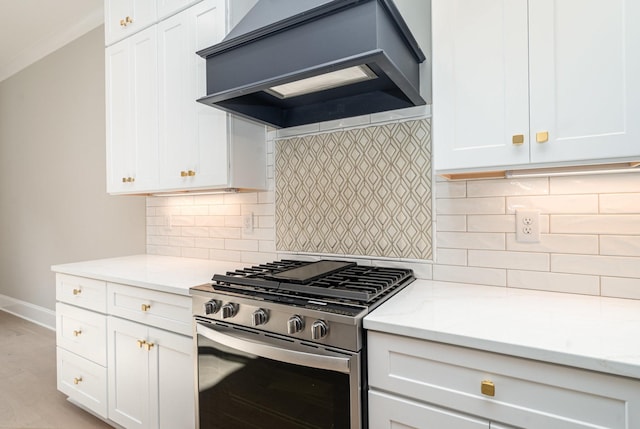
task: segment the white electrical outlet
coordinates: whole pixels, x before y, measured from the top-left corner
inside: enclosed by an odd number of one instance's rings
[[[245,234],[251,234],[253,231],[253,214],[254,213],[250,212],[243,215],[242,216],[242,232]]]
[[[535,210],[523,209],[521,210],[516,210],[516,241],[521,242],[529,242],[533,243],[540,242],[540,210]]]

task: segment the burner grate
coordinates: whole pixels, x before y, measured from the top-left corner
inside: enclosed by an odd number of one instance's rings
[[[310,299],[327,299],[354,302],[361,304],[370,304],[413,276],[412,270],[408,269],[364,266],[353,264],[349,264],[344,268],[333,271],[325,275],[314,277],[310,282],[285,281],[286,275],[278,276],[278,274],[314,263],[314,262],[291,260],[283,260],[228,272],[224,275],[214,275],[213,279],[221,289],[232,290],[242,293],[272,293],[280,295],[285,294],[306,297]]]

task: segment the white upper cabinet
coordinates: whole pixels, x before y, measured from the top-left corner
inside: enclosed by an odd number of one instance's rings
[[[158,3],[159,15],[174,13],[182,7],[192,6],[153,25],[149,28],[108,47],[106,51],[107,111],[107,150],[108,192],[114,194],[128,194],[232,188],[266,189],[266,159],[265,126],[233,117],[220,110],[195,101],[206,94],[206,62],[195,52],[222,41],[226,33],[227,3],[223,0],[167,0]],[[232,3],[241,5],[247,2]]]
[[[106,127],[107,149],[107,190],[112,193],[141,192],[152,189],[157,182],[158,174],[157,164],[158,112],[157,77],[157,33],[155,26],[149,28],[107,48],[105,57],[106,71]]]
[[[158,20],[162,20],[202,0],[157,0],[157,8]]]
[[[640,114],[640,31],[634,23],[640,18],[640,3],[630,0],[512,0],[433,0],[433,79],[434,89],[433,124],[436,170],[444,171],[571,164],[583,162],[608,161],[640,156],[640,121],[634,121]]]
[[[145,0],[105,0],[105,44],[108,46],[145,28],[156,22],[157,18],[157,10],[155,1]],[[169,0],[165,0],[165,3]]]
[[[225,33],[224,1],[206,1],[166,20],[159,24],[159,92],[161,101],[160,106],[160,186],[165,189],[214,185],[222,185],[226,183],[227,159],[227,144],[220,144],[227,141],[227,115],[222,111],[194,101],[205,93],[205,60],[193,53],[221,41]]]

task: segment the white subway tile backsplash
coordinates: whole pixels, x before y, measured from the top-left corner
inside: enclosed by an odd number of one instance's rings
[[[629,256],[640,257],[640,236],[628,236],[622,235],[614,236],[602,235],[600,238],[600,255],[621,256]]]
[[[638,278],[601,277],[601,295],[611,297],[623,298],[640,299],[640,279]]]
[[[169,240],[168,245],[176,247],[194,247],[195,245],[195,238],[193,237],[169,237]]]
[[[510,251],[524,251],[533,252],[556,253],[585,254],[598,254],[599,250],[598,239],[598,235],[581,235],[559,234],[541,234],[540,242],[536,243],[527,243],[517,242],[515,233],[506,235],[506,248]]]
[[[640,193],[629,193],[625,194],[604,194],[600,196],[600,213],[640,213]]]
[[[258,196],[256,192],[250,193],[233,193],[223,194],[223,201],[225,205],[234,204],[256,204],[258,201]]]
[[[468,266],[502,268],[522,270],[548,271],[550,266],[548,254],[544,253],[518,252],[503,251],[468,250]]]
[[[515,215],[471,215],[467,217],[467,229],[471,232],[515,232]],[[440,217],[438,217],[437,222],[440,222]]]
[[[507,197],[507,213],[514,213],[518,209],[537,209],[544,213],[598,213],[598,196],[594,194],[592,195],[575,195],[569,196],[565,195],[559,196],[555,195],[545,196]]]
[[[508,270],[507,277],[507,286],[515,288],[529,289],[558,292],[593,295],[599,295],[600,290],[599,277],[593,276],[536,271]]]
[[[437,181],[435,185],[435,193],[438,198],[465,198],[467,190],[467,182],[449,181]]]
[[[475,232],[471,233],[461,232],[438,232],[436,235],[436,245],[440,248],[476,249],[493,250],[505,250],[505,234],[499,233],[483,233]]]
[[[242,238],[242,233],[240,228],[224,227],[208,227],[208,236],[212,238],[238,238],[236,239]]]
[[[187,237],[200,237],[204,238],[209,237],[209,227],[203,226],[196,226],[192,227],[181,227],[181,235]]]
[[[206,238],[196,237],[194,243],[194,247],[202,248],[215,249],[225,249],[224,243],[224,239],[218,238]]]
[[[436,231],[443,231],[462,232],[467,230],[467,220],[466,216],[462,215],[442,215],[438,216],[436,224]]]
[[[594,194],[592,193],[602,194],[613,193],[640,192],[640,174],[636,173],[626,173],[622,174],[585,175],[581,176],[550,177],[550,189],[552,194]]]
[[[467,193],[468,197],[509,196],[532,195],[545,195],[549,193],[549,178],[531,178],[529,179],[481,180],[467,182]]]
[[[437,199],[436,204],[436,214],[457,214],[461,215],[478,214],[505,214],[505,197],[486,197],[484,198],[447,198]]]
[[[216,227],[225,226],[225,222],[226,216],[220,215],[209,215],[207,216],[199,216],[195,217],[194,222],[194,226],[205,227]]]
[[[433,279],[441,281],[467,283],[494,286],[506,286],[506,270],[501,269],[470,267],[439,265],[433,265]]]
[[[185,206],[181,207],[180,214],[183,215],[196,215],[194,216],[203,215],[208,215],[209,213],[209,206],[207,205],[193,205],[189,206]]]
[[[216,216],[235,215],[241,215],[241,204],[227,204],[223,205],[221,204],[219,205],[209,205],[208,215]]]
[[[551,254],[551,271],[558,272],[599,275],[604,276],[611,276],[635,278],[640,278],[640,265],[637,258],[629,257],[607,256],[577,255]]]
[[[243,251],[257,252],[259,247],[259,240],[239,239],[224,239],[224,249]]]
[[[437,248],[435,256],[435,263],[443,265],[459,265],[463,266],[467,265],[467,249],[453,249]]]
[[[228,261],[241,262],[242,256],[242,252],[222,249],[209,249],[209,259],[218,260]]]
[[[640,234],[640,214],[616,215],[610,215],[578,215],[574,216],[562,215],[552,215],[550,219],[550,233],[557,233],[594,234],[621,235],[636,235]]]

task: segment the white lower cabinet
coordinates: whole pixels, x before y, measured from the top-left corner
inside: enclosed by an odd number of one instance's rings
[[[459,429],[490,429],[489,421],[475,418],[407,399],[376,391],[369,391],[369,429],[413,428],[418,429],[454,428]]]
[[[135,428],[147,429],[156,428],[194,428],[194,393],[192,343],[191,338],[115,317],[110,315],[108,322],[109,418],[128,429]]]
[[[640,427],[640,380],[575,368],[378,332],[368,332],[369,408],[370,428],[476,428],[511,429],[516,428],[539,429],[631,429]]]
[[[70,400],[109,422],[113,422],[126,429],[195,429],[195,402],[193,343],[191,333],[191,300],[188,296],[57,273],[56,335],[57,349],[57,389],[69,396]]]

